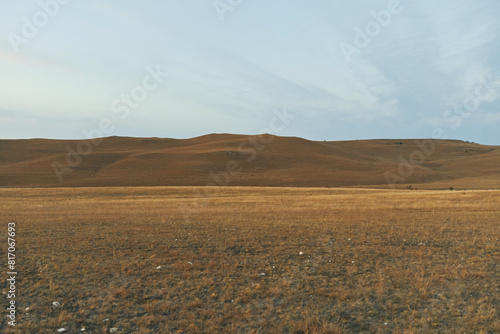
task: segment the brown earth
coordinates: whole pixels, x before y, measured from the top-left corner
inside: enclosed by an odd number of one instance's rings
[[[20,140],[0,140],[0,187],[116,186],[200,186],[210,184],[238,186],[286,186],[315,187],[364,186],[389,187],[389,182],[400,188],[410,186],[421,189],[472,188],[500,188],[500,148],[455,140],[369,140],[328,142],[307,140],[295,137],[251,136],[224,134],[212,134],[190,139],[170,139],[114,137],[90,140],[50,140],[42,139]]]

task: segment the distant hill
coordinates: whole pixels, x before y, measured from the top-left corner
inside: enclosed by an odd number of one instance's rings
[[[352,186],[389,187],[389,183],[398,188],[409,187],[422,189],[463,188],[500,188],[500,147],[483,145],[453,140],[367,140],[327,142],[323,141],[311,141],[294,137],[281,137],[266,135],[260,137],[228,134],[213,134],[189,139],[174,139],[111,137],[91,140],[52,140],[42,139],[20,140],[0,140],[0,187],[123,186],[201,186],[209,184],[255,186],[343,187]]]

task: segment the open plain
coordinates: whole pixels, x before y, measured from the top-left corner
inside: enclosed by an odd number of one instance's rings
[[[500,190],[437,191],[336,188],[222,187],[94,187],[96,188],[0,188],[0,210],[2,221],[15,221],[17,227],[18,315],[16,327],[7,326],[5,316],[0,324],[2,333],[53,333],[62,328],[68,333],[110,333],[367,333],[500,333],[499,309],[500,305]],[[6,261],[1,261],[1,271],[6,272]],[[2,292],[8,288],[3,280]]]
[[[173,334],[346,334],[500,334],[500,4],[499,0],[465,1],[254,1],[232,0],[180,1],[103,1],[35,0],[1,2],[0,84],[0,334]]]

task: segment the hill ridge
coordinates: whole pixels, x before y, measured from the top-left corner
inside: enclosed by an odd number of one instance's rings
[[[144,186],[202,186],[206,185],[255,186],[347,187],[351,186],[388,187],[404,188],[410,185],[423,189],[452,187],[457,188],[500,188],[500,147],[455,140],[427,139],[383,139],[340,141],[315,141],[297,137],[282,137],[273,135],[209,134],[186,139],[147,137],[142,138],[114,136],[81,140],[26,139],[16,140],[0,140],[0,187]]]

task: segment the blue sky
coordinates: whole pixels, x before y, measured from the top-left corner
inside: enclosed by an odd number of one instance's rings
[[[93,134],[130,136],[187,138],[210,133],[254,134],[266,131],[277,110],[285,110],[295,116],[277,135],[302,137],[317,140],[340,140],[386,138],[427,138],[435,136],[500,145],[500,2],[491,0],[425,1],[398,0],[382,1],[285,0],[121,1],[42,0],[38,1],[0,1],[0,138],[84,138]],[[160,79],[155,81],[151,73],[155,71]]]

